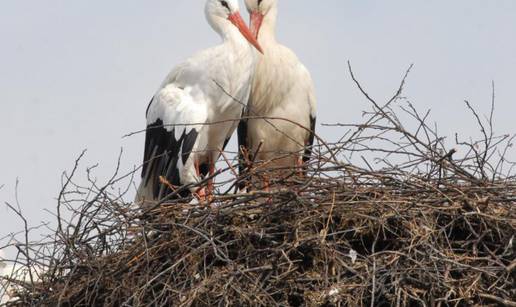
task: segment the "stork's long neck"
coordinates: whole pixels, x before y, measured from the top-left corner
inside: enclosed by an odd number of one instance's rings
[[[214,48],[216,54],[215,58],[219,66],[213,65],[211,70],[213,73],[213,77],[219,81],[220,85],[224,86],[226,91],[239,100],[247,102],[249,93],[250,83],[254,74],[257,60],[257,56],[253,46],[249,43],[238,29],[230,22],[223,19],[214,19],[210,22],[223,40],[223,44]],[[243,93],[241,89],[245,89]]]
[[[222,39],[224,45],[228,46],[233,47],[234,50],[243,51],[246,53],[251,53],[252,46],[248,42],[242,35],[236,27],[227,20],[217,17],[207,15],[208,21],[212,27],[219,35]]]
[[[247,53],[251,52],[252,48],[248,41],[244,38],[237,28],[232,25],[231,25],[227,27],[226,27],[221,31],[221,35],[225,44],[227,44],[231,45],[237,49],[237,50],[244,51]]]
[[[260,30],[258,37],[259,43],[266,48],[267,44],[276,43],[276,24],[278,11],[277,6],[273,6],[267,13],[264,17]]]

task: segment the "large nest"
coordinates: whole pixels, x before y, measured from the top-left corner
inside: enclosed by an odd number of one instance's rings
[[[456,142],[462,153],[446,147],[446,143],[414,108],[400,97],[401,87],[395,96],[382,106],[371,100],[373,108],[362,125],[351,125],[339,142],[329,143],[319,138],[306,173],[301,174],[299,169],[282,170],[282,176],[275,176],[268,190],[258,189],[235,193],[233,187],[247,181],[245,176],[237,176],[235,162],[224,158],[225,168],[218,174],[220,191],[209,204],[189,205],[190,199],[169,200],[143,210],[121,203],[120,193],[110,188],[118,182],[117,176],[101,187],[93,179],[88,187],[77,186],[71,179],[77,168],[67,178],[58,205],[58,225],[54,236],[41,243],[16,243],[19,253],[16,262],[18,266],[6,286],[13,298],[10,305],[77,306],[145,306],[149,305],[208,306],[438,306],[502,305],[516,306],[514,237],[516,226],[516,181],[506,156],[511,144],[510,137],[493,137],[490,119],[485,124],[471,108],[484,136],[480,141]],[[264,168],[261,161],[250,162],[249,173],[256,179],[277,171]],[[395,111],[398,106],[415,124],[411,132],[403,126]],[[23,282],[15,272],[25,272]],[[63,211],[71,212],[71,216],[65,219]]]

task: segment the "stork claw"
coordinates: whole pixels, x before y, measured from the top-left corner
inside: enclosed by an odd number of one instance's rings
[[[197,192],[193,194],[195,198],[197,198],[200,204],[206,204],[206,205],[212,202],[214,198],[213,193],[210,189],[208,189],[205,187],[201,188],[197,191]]]
[[[199,203],[202,204],[206,202],[207,202],[207,196],[208,194],[205,187],[201,188],[194,193],[194,197],[198,199]]]
[[[196,193],[197,197],[202,200],[205,200],[207,195],[206,188],[203,188],[199,189]]]

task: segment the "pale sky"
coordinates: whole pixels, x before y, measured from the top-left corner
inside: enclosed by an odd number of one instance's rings
[[[16,178],[20,180],[19,193],[20,204],[31,225],[54,219],[44,209],[54,210],[62,171],[72,169],[74,160],[83,149],[89,149],[82,167],[100,163],[95,175],[100,179],[108,178],[114,169],[120,148],[124,148],[122,170],[129,171],[142,161],[143,134],[124,139],[123,135],[144,128],[146,105],[167,73],[177,64],[196,51],[213,45],[221,41],[204,20],[203,0],[134,1],[4,0],[0,12],[0,138],[2,142],[0,156],[0,205],[0,236],[23,228],[20,221],[3,206],[4,201],[13,202]],[[349,59],[358,77],[374,98],[381,102],[394,93],[405,70],[412,63],[416,64],[408,80],[405,95],[422,111],[432,108],[432,120],[437,122],[443,135],[450,136],[457,132],[465,136],[479,134],[475,122],[463,105],[466,98],[483,114],[489,113],[492,80],[496,85],[497,104],[495,133],[515,133],[516,89],[516,0],[318,0],[280,0],[278,39],[293,49],[311,71],[317,90],[319,123],[360,123],[361,111],[369,107],[351,82],[346,66]],[[319,134],[332,141],[342,135],[342,130],[319,127]]]

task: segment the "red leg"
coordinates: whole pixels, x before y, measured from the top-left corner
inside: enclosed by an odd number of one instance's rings
[[[270,181],[268,176],[266,175],[264,175],[263,180],[263,190],[268,193],[271,191],[270,186]],[[269,196],[267,199],[267,204],[272,204],[272,196]]]
[[[304,177],[304,173],[303,166],[304,162],[303,161],[303,157],[299,156],[301,157],[298,157],[296,162],[297,172],[299,177]]]
[[[194,194],[194,196],[198,198],[200,202],[201,202],[205,201],[207,197],[207,193],[205,188],[204,187],[200,187]],[[201,176],[200,169],[199,161],[197,160],[196,159],[194,163],[196,174],[199,178]]]
[[[207,197],[210,201],[213,199],[214,189],[214,179],[212,178],[211,177],[208,181],[207,193]],[[215,172],[215,165],[212,159],[210,157],[209,162],[209,175],[210,177],[214,176]]]
[[[265,192],[270,192],[270,182],[268,176],[264,175],[263,180],[263,188]]]

